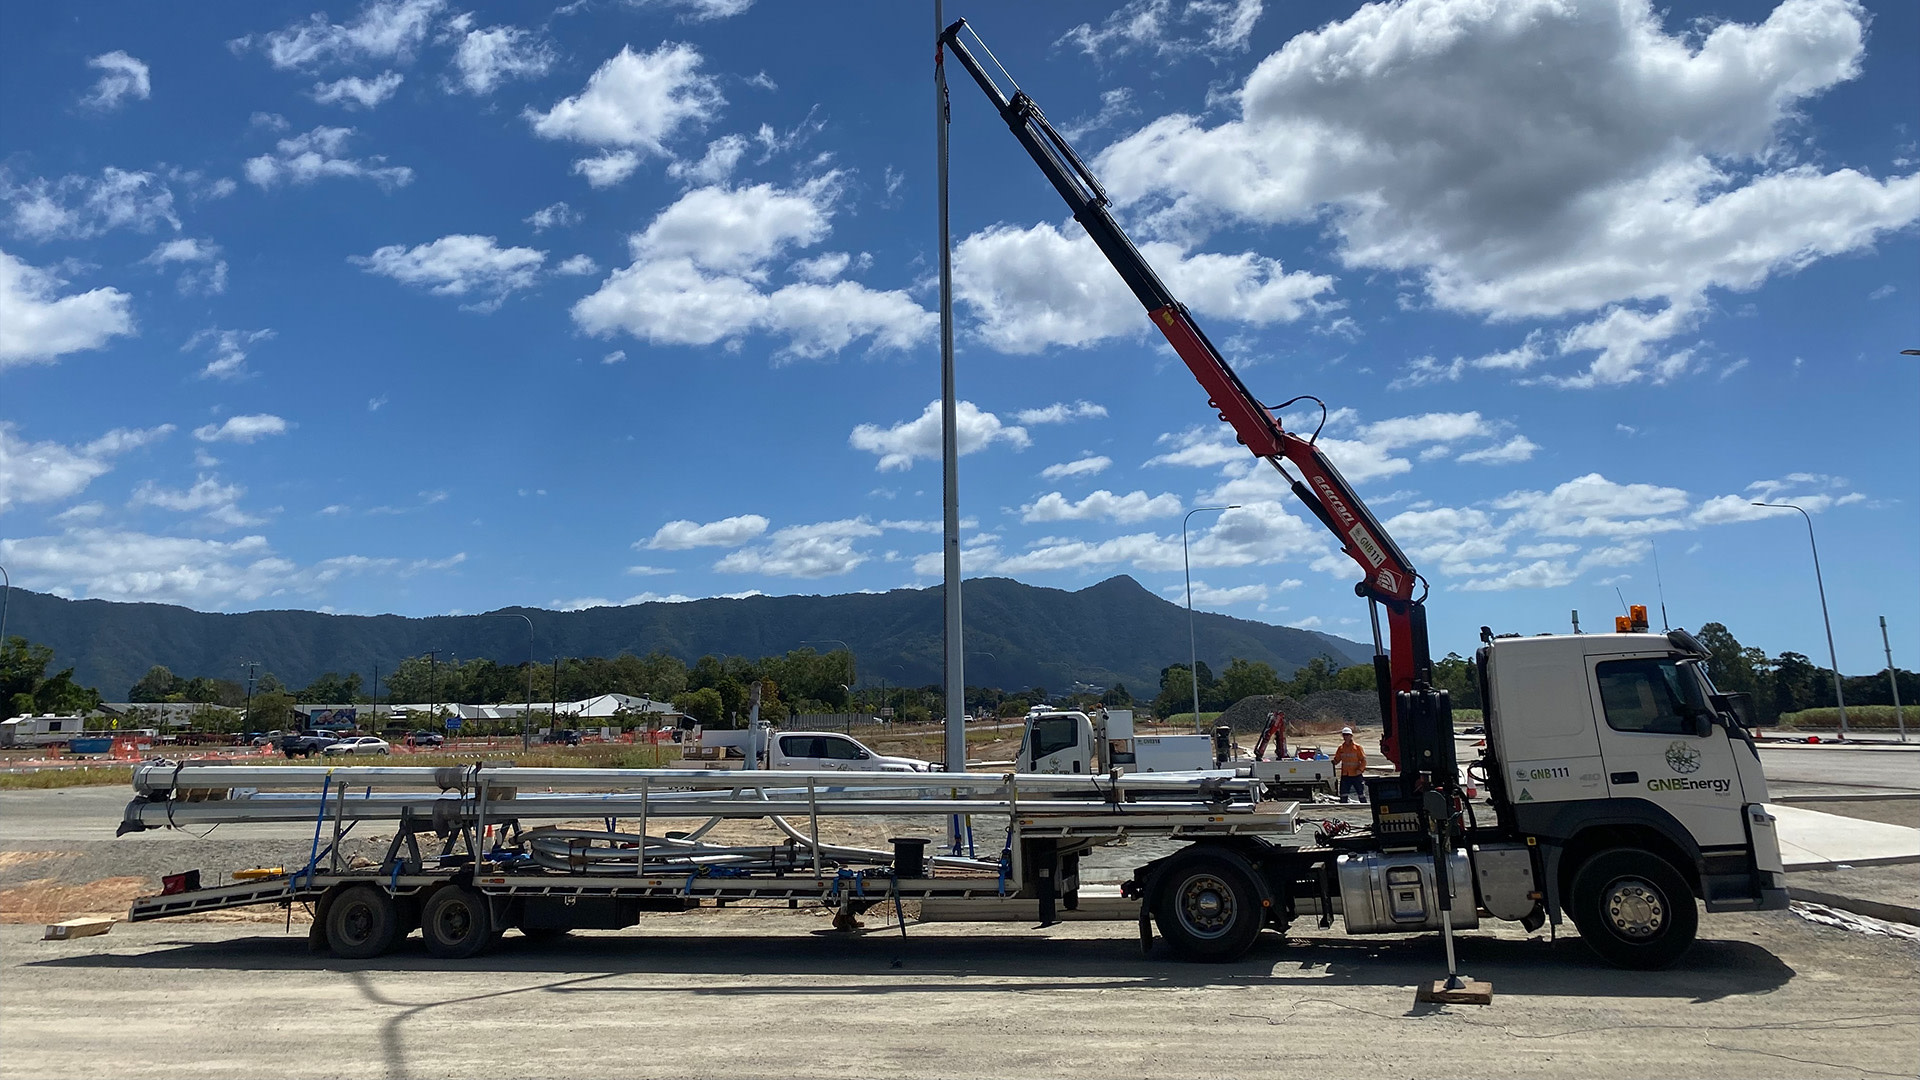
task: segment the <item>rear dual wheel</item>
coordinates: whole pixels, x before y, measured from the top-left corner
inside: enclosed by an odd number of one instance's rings
[[[324,919],[327,946],[335,955],[345,959],[370,959],[389,952],[399,935],[400,918],[393,898],[383,890],[371,885],[361,884],[346,887],[328,903]]]
[[[474,890],[461,885],[446,885],[434,892],[427,900],[421,912],[420,927],[425,948],[433,956],[444,959],[464,959],[478,954],[496,939],[488,899]]]

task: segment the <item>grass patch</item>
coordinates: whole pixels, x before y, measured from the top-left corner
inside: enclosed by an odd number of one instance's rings
[[[131,765],[103,765],[74,768],[45,768],[30,772],[0,774],[0,790],[35,790],[82,786],[131,785],[133,770]]]
[[[1819,731],[1838,731],[1840,711],[1836,708],[1816,708],[1781,715],[1773,727]],[[1847,713],[1849,727],[1855,729],[1895,731],[1898,725],[1896,711],[1892,705],[1848,706]],[[1920,725],[1920,712],[1906,709],[1908,726]]]

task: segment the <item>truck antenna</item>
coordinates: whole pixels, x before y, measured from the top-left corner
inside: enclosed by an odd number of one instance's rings
[[[1624,612],[1631,616],[1631,610],[1624,599],[1624,595],[1616,584],[1615,588],[1617,596],[1622,605]]]
[[[1657,550],[1657,543],[1651,545],[1656,575],[1657,594],[1659,599],[1662,614],[1663,632],[1671,632],[1664,600],[1664,593],[1659,566]]]

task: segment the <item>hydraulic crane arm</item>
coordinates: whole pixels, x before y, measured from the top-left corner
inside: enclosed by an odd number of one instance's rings
[[[942,31],[939,45],[950,51],[983,90],[1021,143],[1206,392],[1209,405],[1233,428],[1239,442],[1286,477],[1295,496],[1337,537],[1344,552],[1358,564],[1363,574],[1355,593],[1387,608],[1389,631],[1385,654],[1375,620],[1376,670],[1386,727],[1381,750],[1399,765],[1399,719],[1395,695],[1431,680],[1423,604],[1426,587],[1411,563],[1314,442],[1285,430],[1278,416],[1251,393],[1187,310],[1170,292],[1108,210],[1109,198],[1095,177],[1032,99],[1017,87],[1009,98],[959,37],[967,25],[963,18]]]

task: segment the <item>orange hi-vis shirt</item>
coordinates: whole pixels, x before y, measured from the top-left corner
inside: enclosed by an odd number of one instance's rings
[[[1339,765],[1341,777],[1353,777],[1363,775],[1366,765],[1366,755],[1356,740],[1350,743],[1344,743],[1333,752],[1330,759]]]

